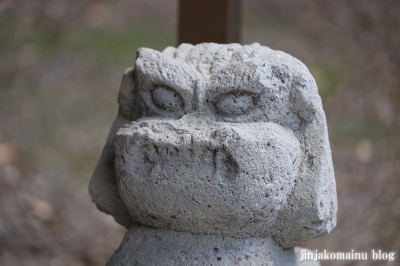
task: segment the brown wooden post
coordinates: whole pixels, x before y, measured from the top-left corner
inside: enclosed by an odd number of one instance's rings
[[[178,43],[187,43],[196,44],[204,42],[227,43],[240,43],[241,13],[241,0],[179,0],[179,32]]]

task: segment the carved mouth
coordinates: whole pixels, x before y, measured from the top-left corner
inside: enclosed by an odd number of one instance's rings
[[[237,163],[228,152],[222,149],[214,149],[210,147],[202,148],[191,148],[179,149],[178,147],[170,146],[164,147],[153,144],[142,145],[141,152],[147,162],[152,164],[152,166],[148,176],[149,179],[166,179],[170,180],[171,178],[168,174],[176,175],[180,172],[186,173],[185,178],[205,178],[210,180],[212,179],[225,180],[234,180],[239,172],[239,167]],[[192,172],[194,176],[186,176],[186,175]]]
[[[279,125],[271,124],[260,124],[261,130],[252,130],[251,125],[236,125],[226,124],[220,125],[208,124],[207,130],[193,123],[188,126],[181,125],[180,120],[173,122],[135,122],[118,131],[115,141],[115,168],[119,193],[133,218],[144,225],[175,230],[189,230],[205,233],[228,233],[227,227],[234,228],[245,235],[269,231],[291,187],[298,168],[298,158],[301,151],[299,143],[295,136]]]

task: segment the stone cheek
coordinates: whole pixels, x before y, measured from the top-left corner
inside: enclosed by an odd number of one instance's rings
[[[206,118],[191,116],[183,124],[181,120],[162,121],[150,121],[135,122],[118,132],[116,136],[116,166],[117,182],[120,195],[132,216],[140,223],[148,226],[195,233],[220,234],[238,237],[259,236],[271,235],[272,226],[294,183],[301,157],[300,143],[291,131],[274,123],[233,124],[229,123],[207,122]],[[197,122],[203,122],[202,128],[196,126]]]

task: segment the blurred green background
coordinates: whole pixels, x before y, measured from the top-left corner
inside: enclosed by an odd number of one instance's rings
[[[90,201],[87,191],[87,185],[117,110],[117,94],[124,69],[133,66],[137,48],[144,46],[160,50],[169,45],[176,45],[177,0],[124,0],[118,1],[68,0],[2,0],[0,4],[0,265],[103,265],[120,243],[124,230],[108,216],[99,212]],[[369,252],[373,249],[397,252],[397,264],[400,253],[400,2],[393,0],[331,0],[288,0],[284,1],[262,0],[243,0],[242,44],[255,42],[292,54],[306,64],[317,81],[327,117],[336,176],[339,202],[338,226],[331,234],[306,242],[303,246],[316,250]],[[324,262],[323,265],[381,265],[375,261],[363,262]]]

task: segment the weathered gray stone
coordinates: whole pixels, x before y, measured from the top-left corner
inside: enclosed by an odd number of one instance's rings
[[[271,238],[265,237],[252,237],[241,239],[223,236],[211,235],[198,235],[186,232],[178,232],[169,230],[153,229],[146,227],[132,228],[127,232],[121,246],[115,253],[107,265],[165,265],[176,266],[199,265],[227,265],[267,266],[296,265],[296,256],[292,248],[284,249],[275,243]]]
[[[256,259],[249,264],[226,260],[217,262],[224,265],[295,265],[293,245],[329,232],[335,227],[337,204],[335,182],[324,111],[314,79],[302,63],[288,54],[255,44],[250,45],[205,43],[197,45],[182,44],[177,48],[168,47],[162,53],[146,48],[139,49],[134,69],[129,69],[125,72],[119,95],[119,114],[112,128],[101,158],[90,183],[90,192],[99,209],[114,216],[117,222],[131,228],[125,238],[134,239],[146,238],[142,245],[154,248],[148,252],[144,247],[136,251],[136,244],[124,241],[109,265],[125,262],[131,264],[136,261],[140,264],[148,257],[158,253],[152,265],[186,265],[183,261],[208,252],[208,244],[231,245],[234,249],[223,249],[224,257],[230,257],[237,250],[259,255],[260,260]],[[199,263],[203,265],[213,264],[212,257],[200,255]],[[168,242],[172,243],[166,253],[160,251]],[[184,256],[177,251],[185,243]],[[133,224],[142,224],[138,230],[134,229]],[[253,243],[254,249],[247,247],[245,243]],[[155,241],[154,234],[159,236],[161,242]],[[288,249],[280,252],[277,245]],[[201,245],[192,244],[195,238]],[[257,252],[262,249],[268,253]]]

